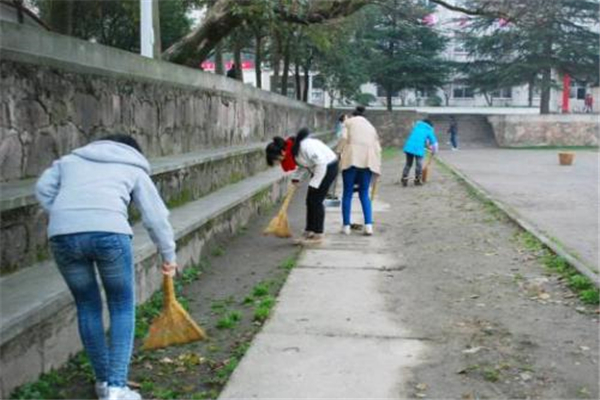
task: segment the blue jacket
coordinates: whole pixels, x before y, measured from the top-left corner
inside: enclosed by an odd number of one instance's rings
[[[412,154],[416,156],[423,157],[425,153],[425,147],[427,140],[432,145],[436,145],[438,142],[433,129],[430,125],[422,121],[418,121],[411,132],[407,140],[403,149],[404,152]]]
[[[150,165],[143,155],[131,147],[117,142],[100,140],[78,149],[54,162],[52,166],[43,173],[36,184],[36,197],[49,215],[48,237],[85,232],[107,232],[133,235],[132,230],[128,222],[128,205],[132,199],[142,214],[142,221],[165,261],[174,262],[176,257],[174,235],[168,219],[169,213],[149,175]]]

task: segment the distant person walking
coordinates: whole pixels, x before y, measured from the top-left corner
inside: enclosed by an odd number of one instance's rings
[[[408,182],[408,177],[414,161],[416,164],[416,170],[414,183],[418,186],[422,184],[422,161],[425,154],[425,149],[426,145],[430,146],[434,155],[438,149],[438,142],[433,129],[433,124],[429,119],[425,119],[416,123],[407,140],[403,149],[406,156],[406,162],[403,171],[401,180],[402,186],[407,186]]]
[[[237,79],[237,68],[235,63],[233,63],[228,71],[227,70],[226,77],[234,79]]]
[[[121,399],[134,400],[141,399],[140,395],[127,387],[128,370],[134,341],[135,301],[135,275],[132,242],[133,232],[128,221],[128,206],[132,198],[141,215],[143,223],[163,258],[162,272],[172,276],[177,268],[174,237],[168,218],[169,213],[149,175],[150,166],[134,139],[125,135],[111,135],[80,148],[54,162],[40,177],[36,186],[36,197],[49,215],[48,235],[50,239],[50,246],[58,267],[75,300],[80,337],[93,368],[96,380],[96,393],[99,399],[117,400]],[[96,276],[96,269],[102,281],[110,315],[110,340],[105,337],[102,300]]]
[[[584,112],[587,113],[592,113],[593,111],[593,97],[591,93],[587,93],[584,100]]]
[[[364,234],[373,235],[373,221],[371,200],[369,196],[369,190],[373,174],[381,175],[381,147],[375,127],[363,116],[364,106],[356,110],[353,115],[344,122],[345,129],[338,145],[338,152],[340,156],[340,166],[342,171],[343,183],[342,213],[343,219],[342,233],[349,235],[351,231],[351,208],[354,186],[357,182],[359,195],[364,217]]]
[[[340,139],[342,136],[343,132],[345,128],[344,123],[348,117],[348,115],[346,114],[341,114],[338,119],[336,123],[335,130],[336,138]]]
[[[456,119],[454,116],[450,116],[450,122],[448,132],[450,136],[450,142],[452,150],[458,150],[458,143],[457,139],[458,133],[458,127]]]

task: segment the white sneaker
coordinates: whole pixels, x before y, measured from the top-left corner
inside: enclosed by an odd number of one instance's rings
[[[105,400],[108,396],[108,383],[106,382],[96,382],[95,385],[95,390],[97,397],[101,400]]]
[[[141,395],[137,392],[126,387],[114,387],[108,386],[108,393],[107,400],[142,400]]]
[[[368,236],[374,235],[373,234],[373,225],[371,224],[365,224],[364,230],[364,234]]]
[[[349,225],[344,225],[341,232],[345,235],[350,235],[351,233],[351,226]]]

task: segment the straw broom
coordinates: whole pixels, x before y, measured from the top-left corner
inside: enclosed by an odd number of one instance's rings
[[[161,348],[176,344],[184,344],[199,340],[203,340],[207,338],[205,333],[192,319],[175,297],[173,277],[165,275],[163,279],[163,286],[164,298],[163,309],[161,313],[152,323],[149,329],[149,334],[144,343],[142,349],[147,350]]]
[[[287,210],[292,199],[297,189],[296,185],[291,185],[289,188],[283,203],[280,210],[277,215],[273,218],[263,232],[263,234],[268,235],[273,235],[277,237],[284,238],[288,238],[293,236],[290,228],[288,219],[287,214]]]
[[[423,183],[427,182],[428,178],[430,165],[433,159],[433,154],[430,154],[430,155],[424,168],[423,167],[422,176],[422,181]]]

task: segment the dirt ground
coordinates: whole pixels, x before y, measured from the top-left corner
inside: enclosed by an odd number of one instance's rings
[[[381,282],[381,291],[386,294],[388,306],[414,335],[427,341],[426,362],[412,372],[413,397],[422,398],[483,399],[501,398],[548,399],[599,398],[598,340],[599,336],[598,307],[581,304],[559,277],[548,272],[534,252],[522,244],[522,232],[502,216],[476,199],[448,172],[435,165],[429,182],[426,186],[401,188],[396,183],[401,160],[398,156],[386,164],[380,192],[382,199],[392,207],[385,215],[386,220],[378,224],[379,232],[390,246],[396,247],[406,258],[408,268]]]
[[[386,244],[402,253],[406,260],[406,268],[386,275],[379,285],[389,308],[413,335],[425,341],[427,348],[424,362],[410,373],[411,398],[475,399],[510,398],[552,399],[599,398],[598,345],[599,323],[598,307],[583,305],[557,275],[550,274],[533,251],[527,249],[519,238],[521,231],[470,194],[451,174],[434,165],[429,183],[422,187],[401,187],[397,185],[400,157],[386,160],[379,196],[390,206],[383,221],[375,221],[376,232]],[[234,239],[213,246],[198,279],[183,288],[193,317],[206,329],[211,340],[155,352],[135,351],[130,379],[139,385],[144,398],[213,398],[217,396],[267,314],[299,250],[284,240],[261,236],[261,231],[277,210],[272,208],[256,218]],[[79,367],[59,370],[57,375],[69,378],[56,384],[48,398],[93,398],[92,387]],[[304,218],[304,194],[298,193],[290,209],[291,224],[299,234]],[[19,398],[41,398],[31,395]]]

